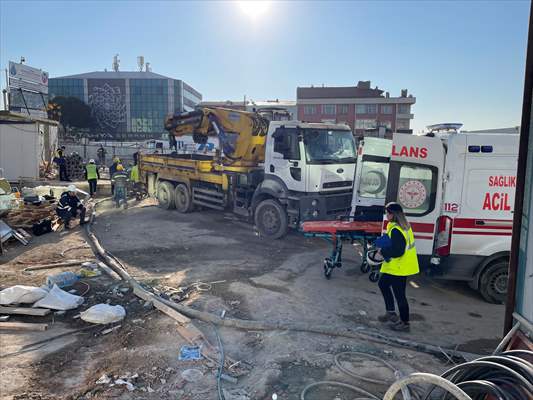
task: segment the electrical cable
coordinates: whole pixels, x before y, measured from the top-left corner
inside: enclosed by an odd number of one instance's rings
[[[358,393],[362,394],[370,399],[377,400],[381,400],[380,398],[356,386],[339,382],[333,381],[320,381],[309,384],[305,387],[301,393],[300,400],[305,400],[305,396],[308,391],[312,388],[325,385],[341,387],[346,388]],[[472,399],[467,399],[470,400]]]
[[[376,379],[371,378],[357,374],[342,366],[340,359],[343,355],[344,356],[352,354],[368,358],[379,362],[386,366],[390,370],[394,373],[397,371],[395,367],[383,359],[379,357],[363,352],[349,351],[351,352],[345,352],[339,353],[335,356],[334,361],[338,369],[347,375],[359,380],[367,382],[372,383],[383,385],[389,385],[394,381],[387,381]]]
[[[219,335],[218,330],[215,324],[213,324],[214,329],[217,339],[219,350],[221,354],[220,361],[219,369],[217,375],[217,387],[218,399],[220,400],[224,400],[224,396],[223,395],[221,385],[221,378],[223,370],[225,359],[224,349]]]

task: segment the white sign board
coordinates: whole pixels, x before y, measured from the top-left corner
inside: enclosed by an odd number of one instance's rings
[[[39,69],[10,61],[9,64],[9,89],[20,89],[47,94],[48,94],[48,73]]]

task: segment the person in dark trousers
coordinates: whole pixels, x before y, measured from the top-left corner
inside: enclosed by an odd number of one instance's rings
[[[98,147],[97,154],[99,163],[99,167],[101,168],[105,167],[106,159],[106,154],[107,152],[103,146],[104,145],[100,145],[99,149]]]
[[[409,314],[409,307],[406,295],[406,288],[407,278],[419,272],[419,267],[413,232],[400,204],[392,202],[385,206],[386,215],[388,222],[386,230],[386,234],[390,239],[390,246],[379,249],[384,261],[380,269],[381,275],[378,284],[384,299],[386,311],[385,314],[378,317],[379,322],[387,322],[391,323],[391,329],[398,331],[410,331]],[[395,299],[398,306],[399,318],[395,311]]]
[[[90,159],[89,163],[85,166],[85,177],[88,182],[89,186],[89,193],[91,197],[96,193],[97,189],[97,180],[101,178],[100,177],[99,172],[94,159]]]
[[[113,164],[109,167],[109,176],[111,180],[111,194],[114,195],[114,183],[112,179],[114,174],[117,172],[117,167],[120,163],[120,159],[117,157],[116,156],[113,160]]]
[[[69,185],[66,192],[63,192],[58,203],[56,210],[57,215],[60,217],[64,224],[66,229],[70,229],[70,223],[71,219],[76,218],[79,210],[80,225],[85,224],[85,216],[86,210],[77,195],[77,190],[75,185]]]
[[[60,181],[71,181],[68,177],[66,165],[66,160],[64,156],[64,147],[61,147],[63,148],[57,150],[57,154],[54,158],[53,160],[56,164],[59,170],[59,177]]]
[[[127,209],[127,187],[129,179],[128,180],[128,175],[121,163],[120,164],[117,166],[115,174],[112,177],[112,182],[115,187],[114,192],[114,196],[115,204],[118,209],[123,202]]]

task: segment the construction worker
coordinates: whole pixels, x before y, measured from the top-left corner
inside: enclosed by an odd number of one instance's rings
[[[117,157],[116,156],[113,160],[113,164],[109,167],[109,176],[111,180],[111,193],[113,196],[114,192],[114,187],[113,176],[116,172],[117,171],[117,167],[120,163],[120,159]]]
[[[103,146],[101,144],[97,151],[97,154],[99,162],[99,167],[105,167],[106,159],[106,154],[107,152]]]
[[[63,222],[66,229],[70,229],[70,223],[71,219],[76,217],[79,210],[80,225],[83,225],[85,222],[85,216],[86,210],[77,195],[77,190],[75,185],[70,185],[67,187],[67,191],[63,192],[58,203],[56,210],[57,214]]]
[[[115,203],[117,208],[120,207],[121,202],[124,202],[126,208],[127,206],[127,192],[128,176],[122,164],[118,164],[116,168],[116,172],[112,177],[112,185],[114,185],[114,197]]]
[[[61,148],[57,150],[56,155],[53,159],[53,161],[57,166],[59,170],[59,177],[60,181],[71,181],[68,177],[66,165],[66,159],[64,156],[64,146],[61,147]]]
[[[97,189],[97,181],[100,177],[99,172],[94,159],[90,159],[88,164],[85,167],[85,178],[87,179],[89,186],[89,193],[91,197],[96,193]]]
[[[390,239],[390,245],[380,249],[381,256],[384,258],[380,271],[379,287],[382,293],[384,300],[386,309],[386,313],[378,317],[378,321],[391,323],[391,329],[398,331],[410,331],[409,316],[409,307],[406,295],[406,287],[407,277],[419,273],[419,267],[413,232],[400,204],[392,202],[385,205],[386,217],[388,221],[386,230],[386,234]],[[394,299],[396,299],[399,313],[399,320],[395,310],[395,306]]]

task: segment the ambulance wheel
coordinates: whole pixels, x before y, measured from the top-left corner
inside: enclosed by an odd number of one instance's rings
[[[326,279],[330,279],[333,268],[333,263],[331,259],[327,258],[324,261],[324,274],[326,278]]]
[[[157,189],[156,196],[158,200],[159,206],[164,209],[175,209],[174,192],[174,186],[170,182],[164,181],[159,181],[157,185]]]
[[[361,264],[360,268],[361,272],[365,274],[369,272],[370,270],[370,264],[369,266],[365,259]]]
[[[378,281],[380,276],[379,272],[375,271],[369,274],[369,280],[372,282],[376,282]]]
[[[490,303],[501,304],[505,302],[507,296],[508,276],[508,260],[504,259],[491,264],[487,267],[481,276],[479,288],[480,293],[485,300]]]

